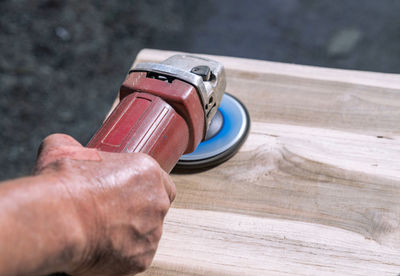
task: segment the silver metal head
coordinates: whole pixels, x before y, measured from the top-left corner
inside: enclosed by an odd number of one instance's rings
[[[207,131],[211,121],[219,108],[226,86],[225,72],[223,65],[218,62],[205,58],[189,55],[182,55],[181,54],[172,56],[160,63],[139,63],[130,71],[152,72],[160,75],[179,79],[192,85],[195,87],[199,95],[203,106],[205,119],[205,126]]]

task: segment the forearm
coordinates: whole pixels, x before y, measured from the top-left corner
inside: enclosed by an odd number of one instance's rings
[[[84,237],[81,225],[77,218],[74,208],[73,203],[69,201],[63,186],[58,183],[59,179],[55,176],[45,175],[39,175],[0,183],[0,275],[38,275],[71,269],[78,260],[84,244]]]

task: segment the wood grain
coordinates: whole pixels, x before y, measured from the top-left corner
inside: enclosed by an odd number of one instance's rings
[[[251,133],[241,150],[229,161],[206,172],[187,175],[172,175],[177,187],[177,197],[166,219],[163,237],[152,266],[144,275],[381,275],[398,275],[400,271],[400,81],[399,75],[341,70],[214,56],[208,56],[223,63],[227,70],[228,91],[243,101],[249,110],[252,120]],[[138,56],[136,62],[161,61],[175,52],[144,50]]]

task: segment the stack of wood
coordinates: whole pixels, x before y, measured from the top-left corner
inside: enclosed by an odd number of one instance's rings
[[[206,56],[224,64],[227,72],[227,91],[241,100],[248,108],[252,122],[250,135],[241,149],[232,159],[217,167],[202,173],[172,176],[177,186],[177,197],[165,221],[164,233],[152,266],[145,275],[298,275],[398,275],[400,271],[400,75],[331,69],[216,56]],[[167,51],[145,50],[138,55],[136,62],[159,62],[176,53]]]

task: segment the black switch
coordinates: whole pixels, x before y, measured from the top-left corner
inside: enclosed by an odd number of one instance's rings
[[[191,73],[193,73],[202,77],[203,81],[209,81],[211,76],[211,71],[209,67],[204,65],[200,65],[202,66],[197,66],[192,68],[191,71]]]

